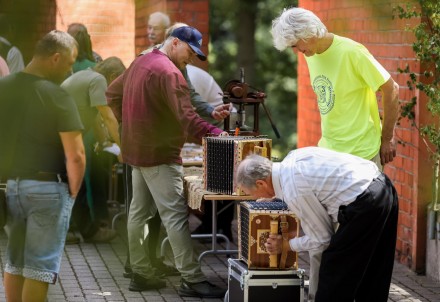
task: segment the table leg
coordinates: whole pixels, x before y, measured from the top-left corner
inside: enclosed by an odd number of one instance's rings
[[[228,237],[222,234],[217,234],[217,200],[211,200],[212,204],[212,232],[211,236],[212,240],[212,245],[211,250],[208,250],[201,253],[198,258],[198,260],[200,263],[204,256],[211,254],[217,255],[222,254],[228,255],[233,254],[237,254],[239,250],[230,250],[230,242]],[[217,247],[217,238],[219,237],[225,239],[226,243],[226,249],[224,250],[218,250]],[[194,236],[198,236],[196,235],[191,235]],[[200,235],[203,236],[207,236],[205,235]]]

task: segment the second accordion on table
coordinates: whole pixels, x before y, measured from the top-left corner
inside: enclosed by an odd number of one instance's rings
[[[277,201],[261,202],[252,201],[240,203],[238,214],[238,234],[239,258],[247,263],[249,268],[258,269],[297,269],[297,253],[291,250],[287,240],[298,237],[299,233],[299,223],[298,219],[292,211],[288,210],[287,206],[282,200]],[[282,234],[283,238],[283,252],[279,255],[270,255],[267,251],[264,245],[270,233]],[[275,262],[273,266],[271,262]]]
[[[234,178],[234,174],[240,162],[248,155],[254,153],[271,159],[272,140],[267,138],[259,137],[239,137],[229,136],[227,137],[205,137],[203,140],[203,170],[204,189],[217,193],[232,195],[234,192],[238,195],[244,195],[236,186]]]

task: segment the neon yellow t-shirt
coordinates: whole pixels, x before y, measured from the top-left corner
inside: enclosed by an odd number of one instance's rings
[[[335,35],[332,45],[324,52],[306,58],[310,74],[311,84],[318,98],[318,105],[321,116],[321,122],[322,136],[318,144],[319,146],[341,152],[349,153],[367,159],[371,159],[379,152],[381,141],[381,124],[378,110],[378,106],[375,92],[389,79],[390,75],[370,53],[364,46],[350,39]]]

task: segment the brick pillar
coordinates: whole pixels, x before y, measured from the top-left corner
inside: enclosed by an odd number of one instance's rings
[[[10,42],[21,50],[25,64],[29,63],[32,57],[35,44],[44,34],[55,28],[55,20],[56,6],[55,1],[44,0],[24,1],[16,1],[0,0],[0,13],[8,16],[12,19],[15,34],[10,38]]]
[[[69,24],[77,22],[82,23],[86,26],[91,37],[93,50],[100,54],[104,59],[111,56],[118,56],[124,63],[128,67],[135,57],[134,46],[134,5],[133,1],[127,0],[116,0],[103,2],[99,0],[78,0],[74,1],[64,0],[59,0],[56,2],[58,6],[56,18],[56,28],[62,30],[66,31]]]

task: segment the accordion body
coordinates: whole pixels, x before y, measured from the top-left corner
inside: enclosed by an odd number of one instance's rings
[[[203,140],[203,173],[204,189],[216,193],[231,195],[234,193],[238,195],[245,195],[242,191],[238,189],[234,179],[234,175],[239,164],[248,154],[258,154],[271,159],[272,140],[267,138],[258,137],[232,136],[228,137],[205,137]]]
[[[281,217],[284,216],[287,223],[288,235],[289,239],[299,236],[299,223],[298,219],[292,211],[288,210],[287,205],[282,201],[263,202],[249,201],[240,203],[238,213],[238,236],[239,258],[247,263],[248,267],[254,269],[271,269],[270,264],[270,255],[267,251],[264,244],[270,233],[270,222],[276,219],[279,223],[278,234],[281,234]],[[297,253],[293,251],[289,247],[284,269],[297,269]],[[279,263],[281,255],[278,255],[278,263]]]

